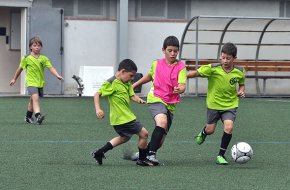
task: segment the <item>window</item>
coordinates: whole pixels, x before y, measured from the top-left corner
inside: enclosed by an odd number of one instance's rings
[[[78,9],[78,15],[97,15],[101,16],[104,15],[104,4],[103,0],[81,0],[81,3],[79,0]]]
[[[165,16],[165,5],[166,7],[165,1],[161,0],[141,0],[140,5],[141,5],[140,16],[143,17],[160,17],[164,18]]]
[[[290,17],[290,1],[284,0],[282,1],[280,1],[280,11],[279,16],[282,17]]]
[[[179,1],[173,0],[136,0],[137,2],[135,8],[136,6],[136,16],[137,18],[146,19],[170,19],[174,20],[183,19],[181,20],[187,19],[187,6],[190,6],[190,1],[188,0],[177,0]]]
[[[114,8],[116,8],[117,4],[117,0],[52,0],[52,7],[57,8],[63,8],[64,10],[64,16],[69,17],[69,16],[76,17],[84,17],[103,18],[116,18],[116,13],[114,12]]]
[[[64,16],[74,16],[74,0],[52,0],[52,7],[55,8],[63,8],[64,10]]]

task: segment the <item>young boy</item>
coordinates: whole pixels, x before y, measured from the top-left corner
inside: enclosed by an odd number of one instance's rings
[[[103,146],[103,147],[92,152],[93,157],[99,165],[102,165],[102,159],[105,158],[104,153],[105,153],[113,148],[126,142],[131,138],[133,134],[137,134],[139,137],[138,147],[140,156],[136,163],[137,165],[142,166],[149,166],[153,164],[146,158],[147,139],[148,137],[148,132],[137,119],[130,109],[130,99],[135,102],[140,103],[147,103],[136,95],[133,90],[131,81],[132,81],[137,71],[137,67],[133,61],[129,59],[124,59],[119,65],[118,70],[115,75],[103,83],[94,97],[95,106],[96,112],[97,117],[101,119],[104,117],[104,113],[100,105],[100,96],[107,96],[110,104],[110,123],[119,136],[112,139]]]
[[[196,143],[200,145],[204,142],[207,135],[213,134],[216,128],[218,120],[222,120],[224,127],[224,132],[221,141],[220,149],[218,155],[216,159],[216,163],[222,165],[226,165],[228,163],[224,156],[232,137],[232,133],[238,107],[238,96],[245,97],[245,70],[241,67],[235,66],[234,63],[237,53],[237,49],[235,45],[231,43],[225,43],[221,51],[220,57],[221,63],[211,64],[202,66],[196,71],[189,72],[186,77],[190,78],[199,76],[201,77],[208,78],[208,89],[206,101],[207,105],[207,123],[201,132],[197,135],[196,139]],[[238,83],[238,92],[236,89]]]
[[[45,84],[44,77],[44,68],[48,68],[53,75],[60,80],[64,80],[62,76],[57,73],[56,69],[52,65],[50,61],[46,56],[41,54],[40,52],[43,45],[41,39],[38,37],[34,37],[30,39],[29,48],[31,52],[30,54],[22,58],[19,68],[17,69],[13,78],[10,83],[10,86],[14,85],[17,79],[23,70],[26,69],[26,84],[28,92],[30,96],[30,100],[28,104],[28,108],[25,119],[27,123],[33,124],[35,123],[41,125],[44,119],[44,115],[41,114],[40,109],[39,101],[39,97],[43,97],[43,88]],[[35,122],[33,117],[33,113],[35,113]]]
[[[186,87],[186,70],[184,62],[180,62],[176,59],[179,52],[179,40],[174,36],[168,36],[164,41],[162,51],[166,57],[162,59],[154,60],[148,75],[143,76],[140,80],[133,84],[133,89],[141,85],[153,81],[152,86],[147,96],[147,102],[152,116],[155,121],[155,128],[152,134],[150,142],[148,145],[148,159],[155,165],[159,165],[159,161],[156,159],[156,155],[157,151],[162,145],[172,123],[173,118],[173,114],[176,108],[176,104],[180,101],[180,94],[184,92]]]

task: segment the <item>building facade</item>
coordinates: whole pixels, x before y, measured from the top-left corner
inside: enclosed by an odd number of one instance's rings
[[[9,82],[19,64],[20,57],[28,53],[27,42],[32,35],[36,34],[43,38],[44,44],[43,54],[52,55],[52,62],[65,78],[64,82],[60,84],[52,78],[46,78],[52,94],[76,94],[77,85],[72,76],[79,75],[81,66],[109,66],[115,69],[119,61],[125,58],[130,58],[138,64],[138,72],[145,74],[149,71],[152,61],[163,56],[161,49],[164,39],[170,35],[176,35],[180,40],[187,23],[192,17],[200,15],[225,16],[279,17],[288,17],[290,13],[290,1],[282,0],[181,0],[177,1],[171,0],[58,0],[0,0],[0,50],[1,64],[0,75],[1,79],[0,88],[0,94],[26,94],[24,72],[15,87],[9,87]],[[61,15],[56,17],[61,27],[53,26],[50,22],[56,23],[52,19],[54,12]],[[147,94],[151,84],[145,84],[142,89],[141,95]],[[48,36],[52,33],[56,33],[57,38]],[[54,92],[55,86],[58,90]]]

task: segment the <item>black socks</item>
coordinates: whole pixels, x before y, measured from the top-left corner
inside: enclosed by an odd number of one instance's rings
[[[26,116],[28,118],[32,118],[33,112],[29,111],[27,111]]]
[[[220,148],[219,155],[224,156],[224,155],[231,140],[232,136],[232,134],[229,134],[224,132],[222,137],[221,144]]]
[[[149,156],[152,152],[152,154],[156,153],[160,146],[160,144],[164,134],[166,134],[166,133],[165,129],[158,126],[156,126],[152,134],[150,143]]]
[[[98,150],[98,152],[105,153],[110,150],[114,148],[113,147],[111,143],[109,142],[107,142],[103,147]]]

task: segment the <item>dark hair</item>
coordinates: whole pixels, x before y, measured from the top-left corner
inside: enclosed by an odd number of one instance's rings
[[[237,55],[237,47],[232,43],[229,42],[225,44],[224,45],[222,48],[221,53],[225,53],[226,54],[231,55],[235,58]]]
[[[121,61],[119,65],[118,70],[119,71],[123,69],[124,69],[128,72],[135,71],[137,72],[137,67],[135,63],[130,59],[125,59]]]
[[[174,36],[168,36],[164,41],[163,45],[163,49],[165,49],[169,46],[174,46],[178,48],[179,50],[179,40]]]
[[[29,42],[29,49],[31,47],[33,43],[39,44],[39,45],[43,46],[42,43],[42,42],[39,36],[35,36],[31,38]]]

